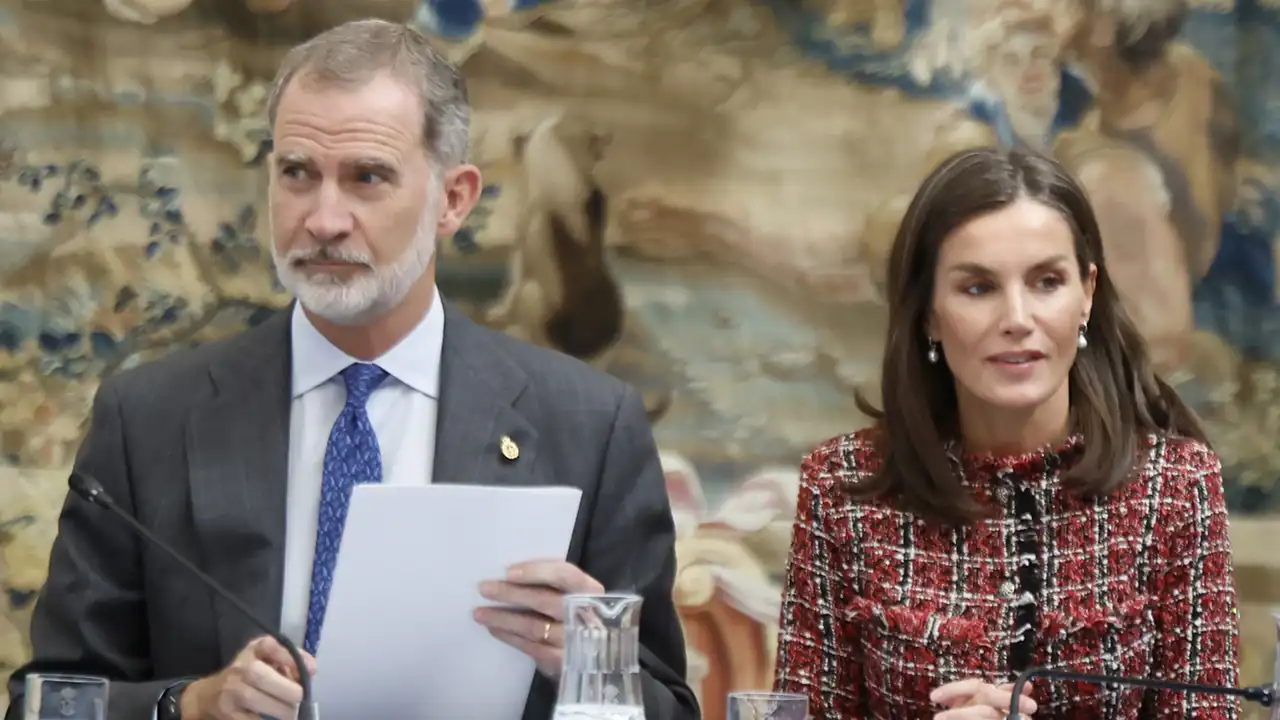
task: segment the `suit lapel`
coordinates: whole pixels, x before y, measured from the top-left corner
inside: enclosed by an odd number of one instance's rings
[[[494,485],[529,484],[537,482],[533,470],[537,454],[537,432],[513,406],[517,399],[528,405],[535,399],[523,394],[529,378],[508,356],[506,349],[486,330],[479,327],[450,303],[445,302],[445,327],[441,361],[441,376],[433,482]],[[513,448],[515,457],[507,458]]]
[[[291,375],[290,368],[290,312],[284,310],[230,343],[210,367],[216,395],[193,414],[186,439],[194,525],[207,572],[273,628],[278,628],[281,603],[286,512]],[[215,600],[221,662],[229,662],[248,639],[262,632],[223,600]]]

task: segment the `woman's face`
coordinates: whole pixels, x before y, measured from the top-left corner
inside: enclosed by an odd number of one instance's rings
[[[1068,405],[1068,373],[1077,355],[1080,327],[1088,322],[1097,268],[1090,266],[1087,278],[1080,275],[1071,226],[1059,212],[1034,200],[1022,199],[1001,209],[969,220],[943,239],[935,272],[932,305],[927,327],[928,336],[939,344],[939,362],[946,362],[956,381],[961,413],[1034,412],[1044,405]]]

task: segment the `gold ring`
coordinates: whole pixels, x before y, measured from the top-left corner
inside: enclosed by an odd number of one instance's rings
[[[544,630],[541,641],[544,645],[549,643],[549,638],[552,627],[552,622],[548,621],[545,625]]]

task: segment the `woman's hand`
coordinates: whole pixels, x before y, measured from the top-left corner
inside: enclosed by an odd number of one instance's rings
[[[993,685],[978,679],[966,679],[941,686],[931,693],[931,701],[948,709],[934,715],[934,720],[1004,720],[1008,717],[1014,684]],[[1019,718],[1028,719],[1036,710],[1036,703],[1030,696],[1030,683],[1024,685],[1023,696],[1018,703]]]

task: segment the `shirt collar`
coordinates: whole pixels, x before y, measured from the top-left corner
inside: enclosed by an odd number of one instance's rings
[[[438,400],[440,363],[444,328],[444,313],[439,292],[436,287],[428,313],[407,336],[380,357],[373,361],[397,380],[416,391]],[[324,383],[352,364],[360,362],[335,346],[316,329],[303,310],[300,303],[295,303],[291,319],[292,351],[292,397],[297,398]]]

